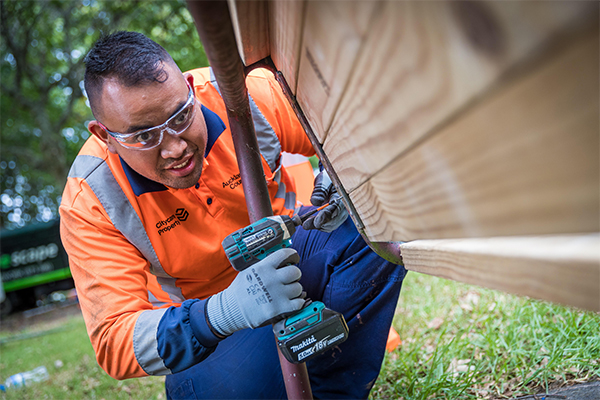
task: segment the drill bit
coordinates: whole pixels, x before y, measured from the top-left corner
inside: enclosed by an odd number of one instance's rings
[[[299,217],[302,225],[302,223],[303,223],[311,217],[315,215],[316,213],[330,205],[336,204],[337,200],[339,200],[340,199],[336,199],[331,202],[314,209],[300,216]]]

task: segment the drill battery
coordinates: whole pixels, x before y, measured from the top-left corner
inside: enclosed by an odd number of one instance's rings
[[[349,331],[344,318],[341,314],[325,307],[324,303],[317,301],[309,301],[299,312],[275,324],[273,328],[280,350],[288,361],[295,364],[305,362],[342,343],[348,338]]]

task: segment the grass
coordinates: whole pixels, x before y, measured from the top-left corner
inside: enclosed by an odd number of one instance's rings
[[[557,387],[600,379],[600,314],[587,312],[415,273],[411,273],[406,278],[393,324],[404,342],[400,347],[387,355],[380,375],[371,394],[371,399],[498,399],[511,398],[549,391]]]
[[[371,399],[495,399],[512,398],[545,391],[559,386],[600,379],[600,315],[541,302],[411,272],[405,280],[394,324],[403,341],[402,345],[392,353],[387,354],[382,371],[371,393]],[[0,399],[164,399],[164,377],[154,377],[117,381],[105,374],[97,364],[81,316],[73,316],[14,332],[0,332],[0,382],[13,374],[43,365],[48,368],[50,380],[0,394]]]
[[[10,341],[0,345],[0,377],[3,382],[7,377],[19,372],[31,370],[43,364],[49,370],[50,379],[42,383],[36,383],[28,387],[8,390],[0,395],[2,399],[12,400],[65,399],[154,399],[165,399],[164,386],[164,377],[152,377],[119,381],[115,380],[106,374],[98,365],[81,316],[73,316],[48,325],[44,325],[45,334],[27,339]],[[11,333],[12,337],[16,335],[22,337],[35,336],[35,331],[30,330]],[[0,338],[5,341],[11,339],[4,334]]]

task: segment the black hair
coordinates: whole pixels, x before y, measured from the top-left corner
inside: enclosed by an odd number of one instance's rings
[[[129,87],[152,82],[165,82],[168,78],[168,74],[164,69],[164,65],[168,63],[176,64],[164,48],[141,33],[126,31],[119,31],[114,33],[103,35],[94,45],[84,59],[86,67],[84,85],[93,111],[100,97],[105,79],[110,78],[116,78],[122,84]]]

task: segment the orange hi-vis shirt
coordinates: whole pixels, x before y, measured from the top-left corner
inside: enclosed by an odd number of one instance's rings
[[[70,171],[60,207],[62,241],[67,252],[87,330],[99,364],[111,376],[118,379],[176,373],[197,364],[214,351],[219,340],[209,329],[203,314],[204,304],[208,297],[228,287],[237,273],[230,265],[220,244],[225,236],[250,223],[225,107],[209,68],[192,70],[195,94],[207,124],[208,140],[202,176],[195,186],[187,189],[172,189],[143,177],[130,168],[118,155],[109,152],[105,144],[92,135],[83,146]],[[295,186],[293,180],[279,163],[282,151],[312,156],[313,148],[272,74],[263,70],[255,70],[247,78],[252,114],[274,213],[292,215],[300,205],[295,199]]]

